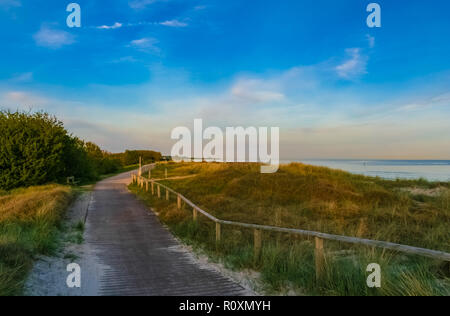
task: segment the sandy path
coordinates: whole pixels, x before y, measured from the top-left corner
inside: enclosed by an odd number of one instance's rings
[[[85,233],[85,242],[81,245],[69,245],[65,251],[69,251],[79,257],[74,260],[60,258],[44,258],[37,263],[27,283],[27,295],[197,295],[201,296],[216,295],[252,295],[253,293],[225,276],[212,266],[196,261],[193,255],[174,238],[167,229],[162,226],[155,215],[151,212],[129,192],[126,186],[129,182],[131,171],[102,181],[97,184],[90,198]],[[70,261],[78,263],[82,270],[82,287],[78,289],[69,289],[66,285],[67,272],[66,267]],[[79,210],[86,206],[86,197],[74,206],[70,213],[83,216]]]

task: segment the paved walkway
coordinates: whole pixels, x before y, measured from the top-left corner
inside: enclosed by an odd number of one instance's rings
[[[155,215],[151,212],[127,190],[126,185],[129,181],[131,173],[125,173],[98,183],[95,188],[86,223],[86,242],[96,255],[98,263],[105,267],[102,274],[97,276],[100,295],[194,295],[202,296],[223,295],[246,295],[250,293],[242,287],[214,270],[202,267],[192,259],[191,255],[183,250],[167,229],[162,226]]]

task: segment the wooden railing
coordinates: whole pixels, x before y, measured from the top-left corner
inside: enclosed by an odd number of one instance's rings
[[[337,241],[352,244],[381,248],[413,255],[417,255],[448,262],[450,261],[450,253],[388,242],[365,239],[305,230],[253,224],[229,221],[219,219],[200,208],[181,194],[162,184],[153,180],[138,176],[133,174],[131,180],[133,184],[137,184],[139,187],[144,188],[147,192],[151,190],[152,195],[157,194],[158,198],[161,198],[161,187],[165,190],[165,197],[168,202],[170,199],[170,193],[174,194],[177,198],[177,208],[181,209],[183,201],[193,209],[193,219],[197,221],[199,213],[203,215],[216,224],[216,243],[221,242],[221,229],[222,225],[226,225],[246,228],[254,230],[254,252],[256,259],[260,255],[262,243],[262,231],[267,231],[300,235],[311,237],[315,238],[315,257],[316,275],[318,279],[323,275],[325,259],[324,248],[324,240]]]

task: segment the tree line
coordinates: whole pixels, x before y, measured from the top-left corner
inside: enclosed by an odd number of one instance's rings
[[[143,158],[144,164],[161,160],[161,153],[153,151],[127,151],[123,153],[113,154],[101,149],[98,145],[91,142],[86,142],[70,134],[65,128],[62,122],[55,117],[43,112],[29,113],[18,111],[14,112],[0,110],[0,189],[9,190],[20,187],[25,187],[55,182],[65,184],[67,177],[73,177],[83,182],[94,181],[102,175],[116,172],[126,166],[139,163],[139,157]]]

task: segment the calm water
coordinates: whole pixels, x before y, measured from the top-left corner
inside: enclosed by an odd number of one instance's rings
[[[329,167],[335,169],[341,169],[352,173],[370,176],[376,176],[388,179],[395,179],[399,178],[408,179],[414,179],[423,178],[432,181],[450,181],[450,160],[366,160],[297,160],[300,162],[312,165]]]

